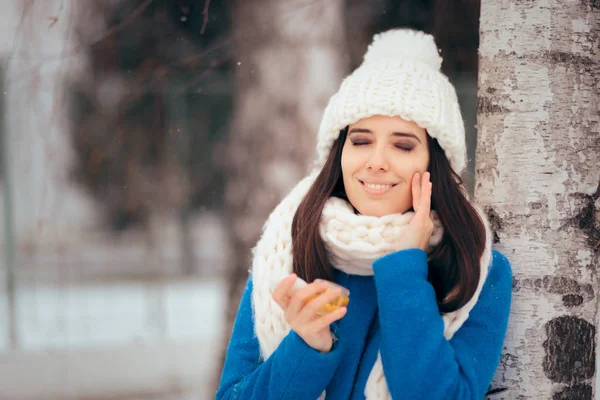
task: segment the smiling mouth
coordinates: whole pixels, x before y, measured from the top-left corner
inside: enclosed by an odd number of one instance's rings
[[[381,194],[385,193],[393,188],[397,184],[376,184],[368,183],[359,180],[359,181],[363,187],[368,193],[375,194]]]

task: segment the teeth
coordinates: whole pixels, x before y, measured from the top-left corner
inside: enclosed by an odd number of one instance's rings
[[[376,184],[364,183],[365,186],[370,189],[380,191],[386,190],[391,188],[393,186],[391,185],[386,185]]]

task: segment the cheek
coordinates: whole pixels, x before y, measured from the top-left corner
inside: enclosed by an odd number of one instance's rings
[[[341,164],[342,174],[344,179],[349,179],[356,172],[360,169],[360,158],[352,148],[345,146],[342,152],[341,160]]]
[[[428,156],[423,156],[421,157],[417,157],[397,158],[395,163],[393,163],[392,168],[395,174],[404,179],[410,181],[415,172],[420,172],[422,173],[428,171],[429,160]]]

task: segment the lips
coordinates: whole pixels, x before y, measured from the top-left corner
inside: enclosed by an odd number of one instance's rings
[[[397,184],[391,184],[373,183],[361,181],[359,179],[359,181],[364,189],[369,193],[378,195],[379,194],[383,194],[387,192],[393,188]]]

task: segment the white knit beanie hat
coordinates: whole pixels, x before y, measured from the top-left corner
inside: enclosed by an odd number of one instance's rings
[[[332,96],[324,112],[318,134],[316,168],[321,170],[341,129],[364,118],[375,115],[398,116],[405,120],[413,121],[426,130],[430,136],[437,139],[455,172],[460,174],[466,163],[466,149],[464,125],[455,89],[444,74],[440,72],[442,61],[433,37],[425,33],[408,29],[396,29],[375,35],[364,57],[363,63],[343,81],[338,92]]]

